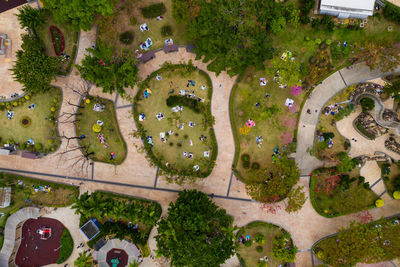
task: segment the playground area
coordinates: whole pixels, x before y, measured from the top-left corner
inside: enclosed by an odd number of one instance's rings
[[[15,263],[21,267],[31,267],[42,266],[54,263],[58,261],[61,246],[60,245],[60,241],[62,233],[65,227],[62,223],[54,219],[40,217],[37,219],[29,219],[23,224],[22,229],[21,243],[17,252]]]

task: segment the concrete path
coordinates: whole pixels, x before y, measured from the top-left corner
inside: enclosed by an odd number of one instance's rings
[[[18,224],[27,220],[31,218],[36,219],[39,215],[39,209],[32,207],[28,207],[19,210],[10,216],[7,220],[4,232],[4,242],[2,248],[0,252],[0,266],[8,266],[9,260],[12,253],[14,249],[16,242],[15,237],[16,239],[16,228]]]
[[[339,92],[350,85],[368,80],[374,79],[388,74],[383,74],[378,70],[371,70],[363,62],[350,69],[345,68],[336,72],[327,78],[313,90],[310,96],[306,101],[303,109],[302,109],[298,126],[297,142],[296,161],[301,171],[301,175],[307,175],[311,173],[313,169],[322,166],[322,162],[318,160],[307,152],[308,149],[311,149],[314,144],[314,139],[316,128],[321,110],[330,99]],[[319,111],[307,114],[307,109],[315,110]],[[396,72],[400,72],[400,66],[394,71]]]
[[[387,192],[383,181],[381,177],[381,170],[376,161],[367,161],[364,165],[360,170],[360,176],[362,176],[365,178],[365,182],[369,182],[370,186],[370,189],[378,196],[380,196]]]

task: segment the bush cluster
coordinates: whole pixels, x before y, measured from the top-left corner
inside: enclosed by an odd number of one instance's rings
[[[171,36],[173,33],[172,27],[170,25],[166,25],[161,28],[161,32],[162,36]]]
[[[364,112],[367,112],[371,110],[375,107],[375,103],[374,100],[368,97],[365,97],[360,100],[360,104],[362,108],[363,113]]]
[[[166,8],[164,4],[165,3],[155,3],[157,4],[152,4],[148,6],[141,9],[141,12],[144,18],[154,18],[159,16],[165,13],[166,12]]]
[[[400,24],[400,7],[397,6],[387,1],[385,1],[385,6],[383,9],[383,14],[385,18],[398,24]]]
[[[122,33],[121,33],[119,37],[120,42],[124,44],[128,45],[132,43],[134,38],[134,34],[133,31],[126,31]]]

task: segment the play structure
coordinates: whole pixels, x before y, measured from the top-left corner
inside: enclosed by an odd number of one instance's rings
[[[42,227],[38,229],[37,228],[37,232],[40,236],[41,241],[42,240],[46,240],[50,238],[52,233],[52,232],[51,228],[46,227]]]

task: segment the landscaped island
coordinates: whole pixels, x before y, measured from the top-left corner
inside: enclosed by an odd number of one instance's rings
[[[161,69],[155,72],[140,85],[141,89],[135,97],[134,108],[134,114],[139,134],[143,141],[147,153],[152,162],[158,166],[167,176],[178,177],[177,182],[187,177],[207,177],[213,169],[217,155],[217,146],[213,128],[214,119],[210,110],[212,90],[210,79],[205,73],[199,70],[192,65],[177,65],[165,64]]]

